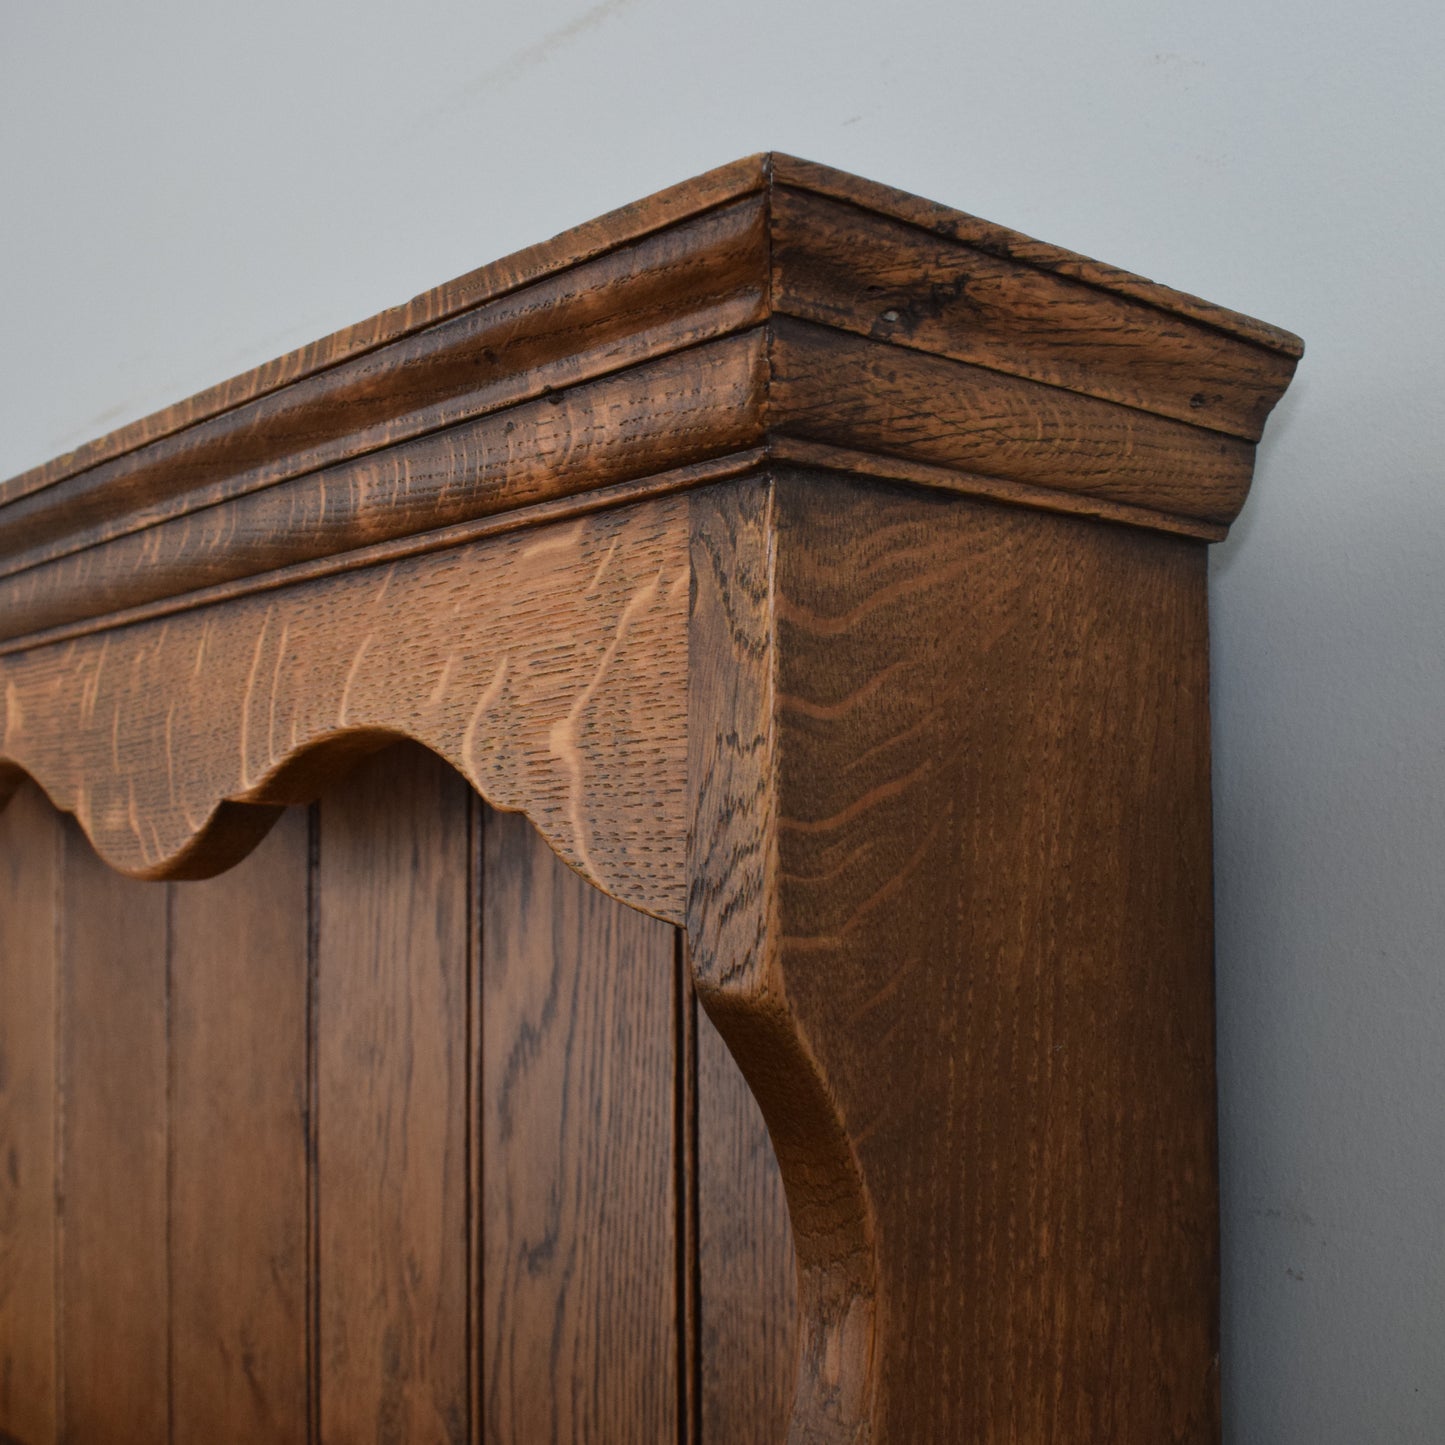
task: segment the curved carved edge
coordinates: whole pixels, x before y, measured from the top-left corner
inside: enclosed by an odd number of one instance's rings
[[[694,815],[689,854],[688,939],[697,992],[757,1100],[772,1139],[788,1201],[799,1267],[799,1351],[788,1444],[865,1442],[871,1438],[878,1320],[877,1258],[873,1206],[835,1095],[788,994],[780,957],[779,865],[772,489],[767,478],[693,494],[693,591],[689,769]]]
[[[784,994],[772,994],[760,976],[756,987],[718,986],[704,966],[698,970],[698,996],[741,1071],[766,1122],[786,1194],[797,1259],[799,1341],[788,1445],[865,1445],[872,1437],[876,1375],[873,1365],[880,1326],[875,1214],[863,1175],[826,1074],[799,1026],[797,1011]],[[764,971],[775,986],[779,972],[771,966]]]
[[[676,924],[683,915],[686,822],[687,512],[685,499],[671,497],[451,549],[0,660],[0,803],[26,774],[82,826],[99,855],[119,871],[141,878],[209,876],[235,863],[261,839],[282,805],[309,801],[360,757],[394,739],[410,738],[444,757],[493,807],[525,813],[560,856],[592,883],[628,904]]]

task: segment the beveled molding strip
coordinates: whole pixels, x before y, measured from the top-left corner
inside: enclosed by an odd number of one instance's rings
[[[0,485],[0,651],[8,652],[278,583],[296,570],[368,565],[379,546],[422,551],[469,527],[474,535],[596,507],[609,489],[664,491],[777,457],[1218,540],[1244,502],[1256,441],[1302,350],[1291,334],[951,210],[821,166],[774,155],[745,159],[571,231]]]

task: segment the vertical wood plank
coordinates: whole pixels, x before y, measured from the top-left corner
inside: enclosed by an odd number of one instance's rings
[[[484,1073],[482,1063],[483,1026],[482,1021],[483,993],[481,974],[486,904],[484,859],[486,826],[490,810],[475,794],[471,803],[469,822],[468,884],[470,902],[467,995],[468,1030],[467,1155],[468,1218],[467,1222],[468,1264],[468,1330],[467,1371],[469,1387],[469,1418],[468,1445],[482,1445],[485,1428],[485,1376],[482,1354],[483,1327],[483,1274],[485,1255],[485,1222],[483,1202],[484,1161],[482,1133]]]
[[[210,882],[171,884],[171,1315],[173,1323],[173,1439],[176,1445],[266,1445],[305,1441],[307,1430],[307,1021],[309,902],[307,814],[291,809],[255,852],[233,870]]]
[[[704,1445],[726,1445],[742,1441],[781,1445],[786,1436],[797,1361],[797,1269],[790,1222],[777,1160],[760,1111],[735,1061],[706,1014],[698,1011],[698,1132],[699,1304],[701,1362],[701,1439]]]
[[[675,1091],[674,936],[672,928],[632,911],[593,889],[558,861],[528,822],[518,815],[488,814],[484,847],[483,996],[483,1159],[485,1222],[483,1345],[487,1441],[492,1445],[533,1445],[542,1441],[650,1445],[676,1438],[678,1428],[676,1197],[674,1170]]]
[[[317,1157],[321,1437],[332,1445],[351,1442],[465,1441],[468,1428],[467,1068],[468,840],[469,789],[460,777],[419,747],[391,749],[365,764],[320,805],[317,1013]]]
[[[64,1438],[94,1445],[153,1445],[168,1437],[167,1142],[167,887],[125,879],[102,864],[76,825],[67,824],[63,889],[62,1054],[62,1405]]]
[[[32,1445],[49,1445],[57,1436],[55,1139],[56,1121],[56,978],[58,970],[58,917],[63,835],[61,819],[36,788],[27,785],[0,816],[0,1430]]]
[[[699,1229],[698,1198],[698,1132],[699,1126],[698,1005],[684,933],[679,928],[674,934],[675,1127],[674,1181],[678,1201],[676,1250],[679,1369],[679,1445],[697,1445],[701,1439],[703,1414],[701,1394]]]

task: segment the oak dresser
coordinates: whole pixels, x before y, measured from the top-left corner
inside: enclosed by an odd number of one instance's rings
[[[1302,350],[1290,334],[948,208],[820,166],[775,154],[732,164],[485,268],[0,485],[0,1027],[0,1436],[27,1444],[351,1442],[1199,1445],[1218,1441],[1217,1237],[1206,557],[1245,501],[1261,429]]]

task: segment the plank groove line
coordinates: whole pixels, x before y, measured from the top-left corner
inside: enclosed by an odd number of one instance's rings
[[[539,1440],[576,1441],[580,1445],[653,1445],[677,1433],[681,1368],[678,1349],[674,1132],[676,1074],[672,928],[604,898],[559,862],[524,818],[491,812],[486,818],[482,1025],[485,1258],[482,1272],[485,1438],[489,1445],[530,1445]]]
[[[59,1288],[61,1261],[56,1185],[60,1131],[58,1076],[60,1031],[61,894],[64,859],[64,825],[36,788],[27,787],[0,821],[0,1430],[22,1440],[53,1441],[59,1427],[59,1356],[63,1335]]]

